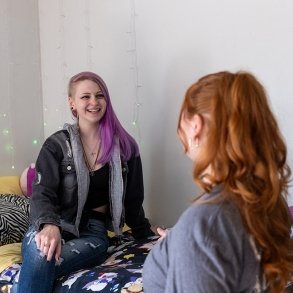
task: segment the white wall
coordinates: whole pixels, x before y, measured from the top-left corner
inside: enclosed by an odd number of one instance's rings
[[[67,103],[67,84],[70,77],[80,71],[91,70],[102,76],[108,86],[118,113],[123,120],[125,127],[131,128],[133,108],[131,104],[134,94],[134,85],[133,70],[129,70],[133,63],[133,52],[128,52],[132,47],[133,33],[129,33],[131,29],[131,3],[127,1],[115,1],[101,0],[97,1],[61,0],[48,1],[44,0],[39,0],[40,28],[43,91],[45,130],[45,137],[63,126],[64,122],[72,121]]]
[[[246,69],[256,74],[266,87],[270,95],[273,108],[277,115],[291,155],[293,146],[293,134],[290,130],[293,89],[291,80],[293,75],[293,21],[292,16],[293,4],[292,0],[283,0],[281,4],[276,0],[224,0],[220,1],[212,0],[201,1],[189,0],[151,0],[129,1],[101,0],[97,1],[57,0],[39,0],[40,30],[45,130],[45,136],[49,135],[70,118],[66,103],[66,84],[69,77],[81,70],[92,70],[100,74],[108,84],[114,107],[123,124],[136,138],[140,145],[144,168],[147,214],[153,222],[167,226],[172,225],[198,192],[191,179],[191,163],[183,155],[176,134],[177,116],[186,88],[199,77],[204,74],[220,70],[231,70]],[[138,117],[136,127],[133,126],[134,116]]]
[[[146,141],[151,141],[145,149],[144,153],[147,185],[149,193],[149,203],[152,216],[158,222],[164,221],[166,215],[170,224],[186,204],[192,192],[189,173],[191,169],[188,163],[182,161],[176,139],[175,133],[178,113],[182,98],[188,86],[203,74],[221,70],[232,70],[245,69],[254,72],[266,87],[270,95],[273,108],[277,115],[284,135],[288,143],[289,152],[292,158],[293,142],[293,134],[291,130],[292,118],[290,113],[293,108],[293,89],[292,85],[293,67],[293,21],[291,14],[293,7],[293,1],[282,1],[282,6],[276,1],[229,0],[221,1],[208,0],[204,1],[187,1],[151,0],[147,1],[137,1],[137,40],[141,79],[144,85],[142,96],[147,103],[142,114],[143,133]]]

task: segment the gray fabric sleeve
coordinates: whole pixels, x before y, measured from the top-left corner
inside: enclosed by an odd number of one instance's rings
[[[256,276],[258,272],[258,266],[254,255],[245,232],[238,213],[232,210],[226,209],[224,213],[222,207],[217,205],[205,205],[200,208],[193,206],[186,211],[164,240],[155,246],[148,256],[144,265],[143,273],[144,287],[145,293],[159,292],[178,293],[203,293],[248,292],[252,292],[256,281]],[[246,266],[243,282],[243,266]],[[248,261],[244,261],[248,257]]]

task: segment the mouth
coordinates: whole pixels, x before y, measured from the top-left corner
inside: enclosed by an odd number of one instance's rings
[[[93,113],[98,113],[102,111],[102,108],[100,107],[92,109],[87,109],[88,112]]]

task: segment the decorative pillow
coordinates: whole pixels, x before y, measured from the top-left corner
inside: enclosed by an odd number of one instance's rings
[[[0,272],[1,272],[8,267],[12,265],[17,263],[21,263],[22,259],[21,254],[21,243],[11,243],[13,244],[9,244],[0,246]],[[1,277],[0,279],[0,284],[1,282]]]
[[[29,200],[27,197],[13,194],[1,194],[0,197],[0,246],[3,245],[17,242],[21,242],[24,235],[28,227],[29,223]]]
[[[21,195],[23,194],[20,187],[20,177],[18,176],[0,176],[0,194],[17,194]]]
[[[35,163],[31,163],[30,166],[25,169],[22,173],[20,177],[20,187],[22,191],[22,195],[23,194],[27,196],[31,196],[32,192],[32,188],[36,173],[35,167]]]

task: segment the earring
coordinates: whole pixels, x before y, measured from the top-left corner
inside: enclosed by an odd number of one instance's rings
[[[192,143],[192,138],[188,138],[188,146],[192,151],[194,149],[193,142]]]
[[[192,138],[188,138],[188,146],[191,150],[195,150],[194,149],[199,147],[199,140],[197,137],[195,140],[195,144],[193,144],[193,142]]]

